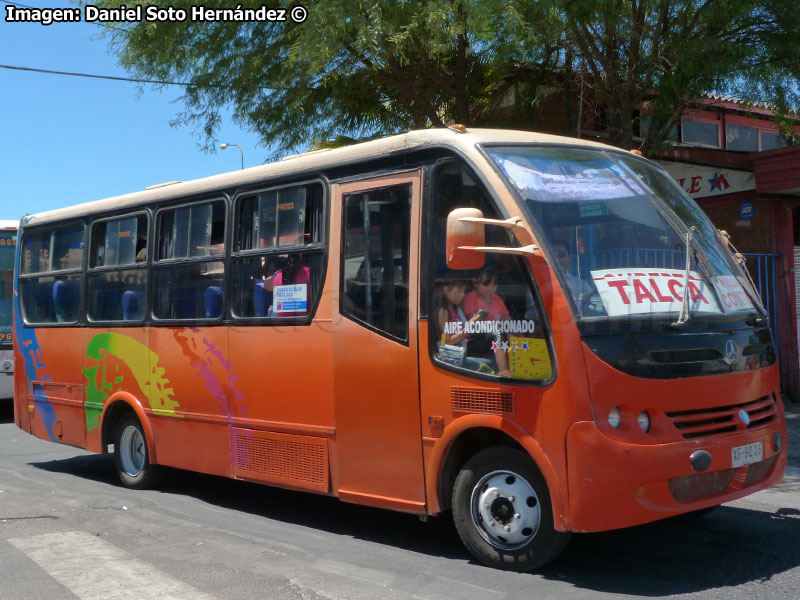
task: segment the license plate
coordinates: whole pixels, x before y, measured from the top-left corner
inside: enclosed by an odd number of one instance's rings
[[[761,461],[763,458],[763,449],[762,441],[742,446],[731,448],[732,464],[732,468],[736,468],[745,465]]]

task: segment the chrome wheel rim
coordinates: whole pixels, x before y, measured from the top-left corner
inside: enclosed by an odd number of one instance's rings
[[[120,455],[122,467],[126,474],[132,476],[136,476],[140,474],[144,468],[146,457],[146,451],[145,440],[139,429],[133,425],[129,425],[124,430],[121,436],[120,445]]]
[[[473,489],[471,500],[471,517],[478,532],[489,544],[500,549],[509,550],[520,548],[532,540],[538,530],[541,518],[541,510],[538,496],[529,482],[518,474],[507,470],[497,470],[485,475]]]

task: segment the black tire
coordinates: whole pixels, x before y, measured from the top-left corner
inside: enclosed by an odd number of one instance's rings
[[[122,484],[133,489],[144,489],[153,487],[160,482],[163,472],[159,466],[150,463],[146,437],[139,421],[134,415],[126,415],[118,424],[115,437],[115,465]]]
[[[464,545],[477,560],[491,567],[522,572],[538,568],[552,561],[564,550],[571,534],[555,531],[549,492],[543,477],[534,463],[527,454],[513,448],[493,447],[480,452],[470,459],[456,478],[452,501],[452,509],[455,526]]]

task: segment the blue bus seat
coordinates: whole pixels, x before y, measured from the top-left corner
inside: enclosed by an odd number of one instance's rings
[[[206,318],[218,318],[222,315],[223,299],[223,294],[221,286],[209,286],[205,292],[205,314]]]
[[[78,317],[80,301],[80,282],[75,280],[56,280],[53,285],[53,300],[55,309],[56,321],[63,322],[77,321]]]
[[[254,312],[253,316],[258,317],[264,317],[268,316],[268,311],[273,299],[273,292],[266,290],[263,282],[257,282],[254,287],[253,292],[253,300]]]
[[[122,311],[124,320],[141,320],[144,316],[146,305],[145,292],[138,290],[126,290],[122,296]]]

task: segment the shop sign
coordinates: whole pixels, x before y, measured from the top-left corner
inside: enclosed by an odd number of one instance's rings
[[[748,221],[753,219],[755,215],[755,208],[753,204],[749,202],[744,202],[740,205],[739,212],[739,217],[743,220]]]
[[[754,172],[668,161],[657,161],[679,184],[692,198],[703,198],[754,190],[756,189]]]

